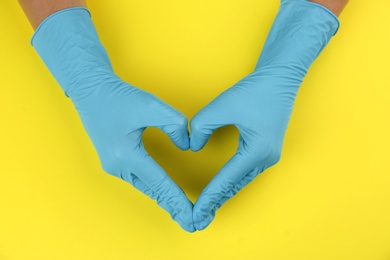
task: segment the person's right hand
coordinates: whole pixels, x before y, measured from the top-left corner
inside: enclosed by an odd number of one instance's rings
[[[99,155],[104,170],[109,173],[126,181],[156,201],[185,230],[191,232],[195,231],[192,218],[192,210],[193,206],[184,193],[154,160],[145,151],[141,138],[144,130],[148,127],[157,127],[167,134],[175,145],[182,150],[186,150],[190,147],[187,126],[187,120],[185,116],[153,95],[139,89],[126,83],[114,74],[107,55],[96,34],[88,12],[85,8],[72,8],[55,13],[44,21],[37,30],[33,38],[32,43],[65,92],[71,99],[79,114],[83,124]]]
[[[194,231],[192,220],[192,204],[183,192],[155,161],[148,155],[144,148],[141,137],[144,130],[148,127],[157,127],[167,134],[174,144],[182,150],[187,150],[189,146],[187,120],[185,116],[156,97],[144,91],[129,85],[117,78],[108,76],[106,80],[99,82],[91,82],[94,86],[72,97],[84,126],[88,133],[99,155],[103,169],[107,172],[128,182],[153,199],[164,209],[168,212],[175,221],[179,223],[182,228],[190,232]]]

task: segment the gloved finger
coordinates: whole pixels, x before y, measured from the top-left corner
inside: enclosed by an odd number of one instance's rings
[[[228,191],[224,194],[222,198],[217,202],[215,207],[214,214],[215,215],[216,210],[218,210],[224,203],[235,195],[243,188],[253,180],[259,173],[259,169],[257,168],[255,168],[248,173],[236,184]]]
[[[157,201],[158,205],[168,212],[171,216],[173,220],[177,222],[183,229],[189,232],[194,232],[195,230],[192,218],[192,213],[193,205],[182,190],[150,156],[146,156],[141,159],[138,159],[136,164],[132,163],[131,169],[132,169],[130,173],[122,174],[121,177],[130,183],[136,188],[153,199]]]
[[[220,208],[224,203],[255,178],[259,172],[263,170],[264,167],[258,167],[259,163],[266,158],[261,156],[259,157],[254,154],[248,153],[241,149],[239,149],[235,155],[225,164],[219,172],[206,187],[202,192],[194,206],[193,213],[193,218],[195,227],[197,230],[201,230],[207,227],[215,217],[216,210]]]
[[[214,212],[222,206],[225,202],[236,194],[244,187],[249,183],[260,173],[277,162],[277,158],[275,161],[272,151],[272,148],[270,148],[269,143],[265,141],[261,141],[261,139],[257,138],[257,143],[255,146],[253,141],[252,145],[248,145],[248,141],[244,140],[252,140],[248,136],[249,134],[247,130],[241,129],[241,134],[239,138],[239,142],[238,153],[245,154],[252,154],[255,156],[247,157],[247,162],[249,165],[253,164],[258,166],[255,167],[249,172],[228,191],[222,197],[216,204]],[[245,134],[246,138],[243,137]]]
[[[237,118],[234,114],[234,104],[236,103],[232,97],[232,91],[230,88],[228,91],[224,92],[210,103],[206,106],[193,117],[190,123],[190,149],[193,151],[197,151],[203,148],[214,131],[219,128],[226,125],[236,124],[235,119]]]
[[[189,142],[188,121],[186,117],[180,112],[167,104],[156,98],[154,99],[156,104],[151,112],[146,115],[144,119],[145,127],[151,126],[158,128],[162,131],[168,135],[171,140],[179,149],[184,150],[189,150]]]

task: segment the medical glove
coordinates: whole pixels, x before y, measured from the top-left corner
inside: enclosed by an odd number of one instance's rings
[[[186,117],[182,114],[156,97],[123,81],[114,73],[106,52],[99,40],[87,8],[76,7],[60,11],[48,17],[37,29],[32,39],[32,43],[36,50],[66,94],[72,101],[91,140],[99,156],[102,166],[105,171],[130,183],[136,188],[156,201],[184,229],[190,232],[195,231],[192,220],[192,204],[183,192],[154,160],[146,152],[141,138],[144,131],[147,127],[157,127],[167,134],[172,141],[178,148],[186,151],[189,147],[189,142]]]
[[[213,219],[217,210],[230,198],[255,178],[259,174],[279,161],[284,137],[298,89],[309,67],[340,26],[337,17],[323,6],[302,0],[282,0],[279,11],[267,38],[254,72],[249,75],[221,94],[199,112],[191,121],[190,147],[194,152],[202,149],[215,129],[228,125],[235,125],[240,132],[238,150],[205,188],[195,203],[193,211],[195,228],[201,230],[208,226]]]

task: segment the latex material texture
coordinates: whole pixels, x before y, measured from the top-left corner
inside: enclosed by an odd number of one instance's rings
[[[177,221],[182,228],[190,232],[194,231],[192,220],[192,204],[181,189],[177,186],[158,164],[148,155],[143,146],[141,136],[146,127],[157,127],[167,134],[175,145],[182,150],[187,150],[189,146],[187,120],[185,116],[153,95],[139,89],[123,81],[114,73],[106,52],[99,40],[87,8],[70,8],[56,13],[49,17],[40,25],[32,39],[32,43],[40,56],[65,92],[71,99],[77,110],[84,126],[98,153],[103,167],[105,171],[126,181],[153,199]]]
[[[278,162],[281,156],[282,144],[298,89],[309,67],[337,30],[340,22],[330,11],[319,5],[306,1],[286,0],[281,2],[279,11],[266,41],[254,72],[249,75],[224,92],[205,107],[191,120],[191,131],[190,146],[193,151],[198,151],[203,147],[214,130],[226,125],[235,125],[240,133],[238,149],[235,154],[223,167],[202,192],[194,206],[194,219],[195,227],[199,230],[206,228],[214,218],[216,210],[264,170]]]

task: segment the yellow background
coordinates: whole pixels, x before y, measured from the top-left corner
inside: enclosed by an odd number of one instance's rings
[[[0,5],[0,260],[29,259],[284,259],[390,259],[390,117],[390,50],[390,0],[367,1],[352,0],[341,16],[341,29],[312,66],[300,90],[286,136],[281,161],[261,175],[219,210],[215,220],[206,230],[191,234],[184,231],[154,202],[126,183],[101,171],[99,160],[70,100],[66,98],[29,43],[33,31],[15,0],[1,0]],[[190,118],[218,94],[253,70],[280,1],[243,0],[151,1],[130,0],[110,1],[96,0],[89,3],[95,24],[116,71],[126,81],[155,94],[181,111]],[[144,136],[147,149],[194,201],[211,178],[236,150],[238,132],[233,127],[217,131],[205,149],[198,153],[178,151],[158,130],[148,129]]]

